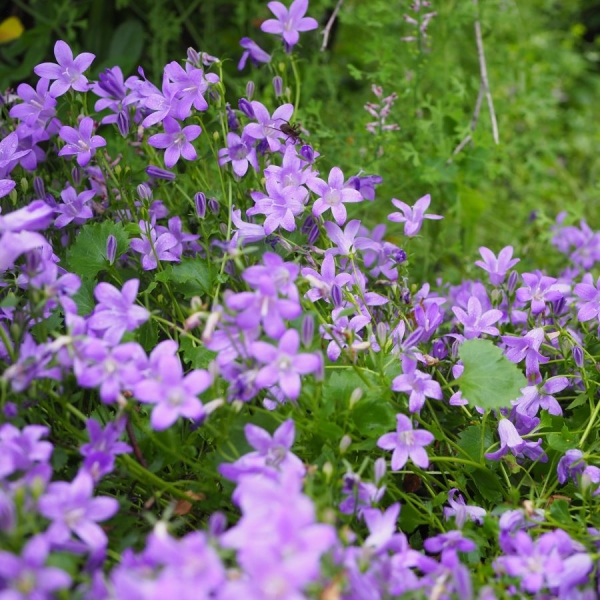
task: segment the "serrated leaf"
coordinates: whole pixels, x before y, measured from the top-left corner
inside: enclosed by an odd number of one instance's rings
[[[93,279],[99,272],[108,268],[109,264],[106,258],[106,246],[109,235],[114,235],[117,241],[116,258],[120,257],[129,248],[129,241],[122,224],[116,222],[104,221],[100,223],[90,223],[82,227],[67,255],[65,268],[70,271],[82,277]]]
[[[180,349],[182,352],[184,361],[190,365],[193,369],[206,369],[211,361],[216,358],[217,354],[203,346],[194,346],[190,337],[182,337],[180,344]]]
[[[211,270],[206,262],[196,258],[191,259],[183,259],[180,264],[171,265],[167,265],[163,271],[156,274],[155,279],[161,282],[169,284],[173,286],[177,292],[181,293],[186,298],[190,298],[197,295],[202,295],[211,291]]]
[[[471,405],[489,409],[505,407],[510,407],[510,402],[520,396],[520,389],[527,386],[527,380],[518,367],[504,356],[501,349],[488,340],[475,339],[466,341],[459,347],[459,356],[464,365],[464,372],[457,381],[459,387],[464,397]]]

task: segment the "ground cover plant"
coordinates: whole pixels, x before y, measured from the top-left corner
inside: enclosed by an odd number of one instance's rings
[[[414,275],[424,258],[418,238],[445,218],[434,193],[382,196],[383,179],[378,172],[354,170],[329,152],[326,138],[317,146],[299,122],[302,82],[297,54],[299,42],[320,29],[306,0],[271,4],[261,30],[271,38],[269,49],[242,38],[239,68],[278,69],[267,87],[249,83],[242,98],[232,98],[219,57],[191,48],[183,59],[169,61],[156,81],[141,68],[128,78],[117,65],[88,78],[95,55],[74,52],[62,38],[55,42],[53,60],[35,65],[36,80],[4,96],[0,141],[0,360],[2,364],[0,446],[0,598],[252,598],[268,600],[406,598],[597,598],[600,538],[599,385],[600,282],[594,271],[600,256],[600,233],[560,212],[548,227],[548,254],[555,253],[556,271],[544,272],[511,245],[483,246],[465,259],[473,278],[420,280]],[[397,98],[375,84],[366,134],[386,135],[398,129],[388,116]],[[420,41],[435,14],[423,1],[412,6]],[[363,218],[373,206],[385,218],[376,224]],[[337,15],[323,28],[323,44]]]

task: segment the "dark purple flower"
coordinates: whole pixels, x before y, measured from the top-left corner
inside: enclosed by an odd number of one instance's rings
[[[544,328],[537,328],[530,331],[522,337],[512,336],[502,336],[502,341],[507,347],[505,355],[511,362],[518,363],[525,358],[527,378],[535,383],[541,382],[541,376],[539,373],[539,364],[549,362],[548,358],[539,353],[539,349],[545,337]]]
[[[50,92],[55,98],[64,94],[71,88],[76,91],[85,92],[90,89],[87,78],[82,73],[88,69],[96,56],[90,53],[82,53],[74,58],[71,50],[66,42],[60,40],[55,43],[54,52],[57,63],[43,63],[34,67],[34,71],[38,76],[46,78],[50,80],[55,80],[50,87]]]
[[[180,157],[190,161],[195,160],[197,156],[196,150],[190,142],[197,138],[202,132],[201,126],[195,125],[191,125],[187,126],[182,129],[179,123],[174,119],[170,117],[165,117],[163,124],[165,133],[161,134],[155,134],[148,139],[148,144],[157,148],[165,149],[165,154],[164,158],[166,167],[171,168],[177,163]]]
[[[81,121],[78,129],[68,126],[62,126],[58,135],[67,143],[58,153],[59,156],[65,156],[76,155],[78,164],[84,168],[89,163],[97,148],[106,146],[106,141],[103,137],[96,135],[92,135],[94,126],[93,118],[89,117],[84,117]]]
[[[99,304],[95,308],[94,312],[88,321],[88,326],[93,330],[99,332],[106,341],[111,344],[117,344],[125,332],[134,330],[147,320],[150,316],[146,308],[139,306],[135,302],[139,286],[139,280],[133,279],[124,283],[121,292],[111,284],[104,282],[98,283],[94,291],[94,295]]]
[[[416,466],[424,469],[428,467],[429,461],[427,453],[423,447],[433,442],[434,436],[429,431],[423,430],[413,430],[411,420],[406,416],[402,414],[397,414],[397,432],[385,434],[378,439],[377,443],[378,447],[387,450],[393,450],[391,462],[391,467],[395,472],[403,468],[410,458]]]
[[[281,2],[275,1],[269,2],[267,5],[276,18],[264,21],[261,26],[262,31],[281,36],[288,50],[299,42],[299,33],[312,30],[318,28],[318,22],[313,18],[304,16],[308,8],[308,0],[294,0],[288,10]]]
[[[160,179],[168,181],[172,181],[177,177],[174,173],[153,165],[151,165],[146,168],[146,173],[151,177],[156,179]]]
[[[245,49],[237,66],[238,70],[243,70],[246,64],[248,58],[250,58],[252,63],[256,66],[258,66],[262,63],[269,63],[271,60],[271,56],[261,48],[252,40],[249,38],[245,37],[240,40],[240,46]],[[251,99],[252,94],[248,94],[249,98]]]

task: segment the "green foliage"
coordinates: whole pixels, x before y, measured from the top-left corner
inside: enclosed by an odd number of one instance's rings
[[[471,405],[489,409],[509,407],[511,400],[517,399],[520,395],[520,389],[527,385],[527,380],[517,366],[511,362],[503,355],[502,350],[493,344],[490,340],[475,339],[466,341],[459,347],[459,356],[464,366],[464,371],[458,380],[458,384],[463,396]]]

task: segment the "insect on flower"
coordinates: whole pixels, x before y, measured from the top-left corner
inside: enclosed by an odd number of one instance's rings
[[[287,145],[288,139],[292,139],[294,145],[298,142],[302,143],[302,139],[300,130],[301,126],[299,123],[295,123],[291,124],[290,122],[283,119],[277,119],[284,122],[278,128],[274,127],[272,128],[281,132],[287,136],[285,141]]]

